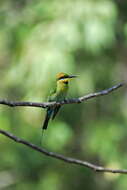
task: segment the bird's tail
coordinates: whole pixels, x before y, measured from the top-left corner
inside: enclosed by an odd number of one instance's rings
[[[48,108],[45,119],[43,124],[42,129],[46,130],[48,126],[48,123],[51,117],[52,113],[53,110],[50,108]]]
[[[60,106],[56,106],[53,112],[52,117],[52,119],[53,121],[58,112],[61,106],[59,105]]]
[[[50,117],[47,113],[44,121],[43,126],[42,128],[46,130],[47,128]]]

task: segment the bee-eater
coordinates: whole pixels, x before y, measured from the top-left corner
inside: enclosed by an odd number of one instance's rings
[[[49,102],[55,101],[57,101],[55,102],[64,100],[67,94],[68,89],[69,87],[69,83],[70,79],[77,77],[74,75],[69,75],[65,73],[61,73],[63,72],[56,74],[56,87],[51,93],[48,99]],[[52,120],[54,119],[59,110],[61,106],[62,105],[53,105],[55,106],[48,107],[47,110],[45,118],[43,125],[43,129],[47,130],[49,120],[52,118]]]

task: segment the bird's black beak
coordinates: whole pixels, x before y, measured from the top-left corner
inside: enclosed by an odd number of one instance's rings
[[[78,76],[74,75],[69,75],[68,78],[76,78]]]

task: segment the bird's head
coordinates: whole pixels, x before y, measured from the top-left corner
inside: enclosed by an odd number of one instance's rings
[[[68,84],[69,80],[74,78],[77,76],[73,75],[69,75],[65,73],[61,72],[62,73],[58,73],[56,76],[56,78],[58,82]]]

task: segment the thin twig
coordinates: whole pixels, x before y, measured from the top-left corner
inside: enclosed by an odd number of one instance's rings
[[[42,102],[38,103],[40,102],[17,102],[5,100],[0,100],[0,104],[6,105],[11,107],[22,106],[37,107],[46,108],[50,106],[57,105],[71,104],[84,102],[85,101],[89,99],[93,99],[92,98],[101,96],[106,95],[110,93],[115,90],[116,90],[124,85],[125,84],[122,83],[118,84],[102,91],[96,93],[92,93],[78,98],[68,99],[65,100],[60,102],[46,102],[40,103]]]
[[[52,152],[50,152],[42,148],[38,147],[38,146],[27,141],[15,136],[14,135],[10,133],[0,129],[0,133],[9,138],[18,143],[23,144],[28,147],[47,156],[49,156],[63,161],[69,163],[77,165],[80,165],[91,169],[98,172],[102,172],[115,173],[127,174],[127,170],[125,169],[117,169],[105,168],[91,163],[86,161],[84,161],[77,159],[69,157],[67,157],[63,155]]]

